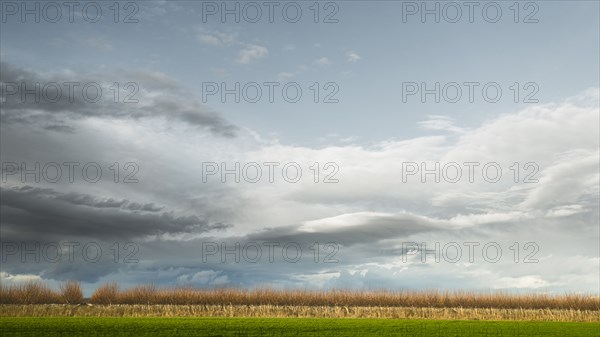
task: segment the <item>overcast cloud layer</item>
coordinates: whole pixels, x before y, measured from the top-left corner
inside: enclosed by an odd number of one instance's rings
[[[299,29],[287,23],[249,25],[203,24],[197,8],[186,8],[187,2],[143,2],[139,24],[129,26],[123,34],[114,34],[112,23],[78,24],[83,28],[51,41],[42,30],[63,31],[70,26],[2,22],[0,144],[2,168],[0,233],[2,240],[1,283],[43,278],[51,283],[71,279],[83,281],[86,291],[113,279],[124,286],[151,282],[158,285],[327,288],[453,289],[599,293],[600,282],[600,116],[598,72],[598,39],[598,17],[580,29],[580,44],[572,44],[573,52],[547,55],[560,73],[568,62],[572,74],[595,73],[590,78],[574,76],[557,85],[529,68],[516,67],[507,78],[506,71],[489,68],[484,78],[508,83],[538,76],[540,87],[546,90],[537,104],[411,104],[394,106],[372,94],[372,86],[390,89],[385,79],[375,83],[362,78],[381,70],[359,29],[350,27],[362,2],[348,5],[338,25],[311,28],[296,41],[287,39],[287,32]],[[363,90],[341,96],[345,104],[226,104],[202,101],[199,84],[206,78],[189,79],[201,67],[211,81],[275,80],[320,81],[324,73],[349,91],[362,82]],[[94,104],[76,95],[72,101],[65,95],[55,102],[21,99],[22,87],[9,84],[63,83],[72,81],[98,83],[106,94]],[[136,83],[136,103],[113,102],[112,83]],[[523,39],[548,34],[546,23],[556,19],[557,4],[547,6],[545,23],[522,29]],[[437,25],[402,25],[400,18],[388,23],[399,29],[414,29],[409,42],[442,28]],[[172,32],[173,40],[143,32],[152,23]],[[430,78],[437,69],[425,60],[414,65]],[[71,62],[73,55],[59,50],[71,45],[79,56],[104,54]],[[345,28],[357,34],[357,41],[335,40]],[[596,54],[595,62],[571,62],[580,53]],[[191,46],[206,61],[198,62],[182,52]],[[499,36],[505,39],[516,27],[501,24]],[[493,57],[474,43],[466,52]],[[480,65],[451,59],[468,72]],[[240,163],[239,183],[233,174],[221,175],[223,169],[232,170]],[[492,29],[484,24],[466,24],[461,30]],[[422,170],[434,168],[439,163],[439,182],[433,173],[421,176]],[[440,80],[464,81],[463,77],[446,73]],[[388,127],[395,121],[404,121],[395,134]],[[569,8],[575,13],[591,10],[579,4]],[[517,53],[518,38],[505,53]],[[39,180],[32,172],[39,162]],[[415,52],[430,55],[431,47]],[[49,47],[47,55],[32,56]],[[131,58],[128,65],[118,56]],[[392,109],[400,116],[388,117]]]

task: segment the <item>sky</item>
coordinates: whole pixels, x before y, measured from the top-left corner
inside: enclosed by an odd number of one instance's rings
[[[2,173],[0,207],[1,260],[0,280],[4,285],[39,279],[54,285],[66,280],[80,280],[87,294],[101,283],[116,281],[124,287],[150,283],[160,286],[233,287],[271,287],[285,289],[425,289],[561,293],[600,293],[600,67],[600,4],[596,1],[498,1],[494,2],[330,1],[249,2],[231,1],[75,1],[72,9],[62,2],[2,1],[0,9],[0,157]]]

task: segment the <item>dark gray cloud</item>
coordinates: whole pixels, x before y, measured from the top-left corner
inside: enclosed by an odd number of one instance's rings
[[[1,86],[0,101],[2,105],[1,120],[3,124],[32,124],[47,130],[70,133],[76,132],[68,121],[89,117],[100,117],[126,119],[162,118],[185,123],[191,126],[206,128],[216,135],[235,138],[237,127],[206,107],[195,102],[171,79],[164,75],[141,71],[127,72],[117,76],[123,79],[119,84],[119,96],[115,98],[114,82],[118,80],[107,75],[48,75],[29,69],[25,69],[2,61],[0,65],[0,78]],[[97,87],[101,88],[101,96],[96,98]],[[87,94],[83,95],[85,86]],[[125,99],[131,102],[124,103]]]
[[[202,217],[197,215],[178,216],[172,212],[159,212],[163,209],[151,203],[145,204],[109,198],[103,198],[77,193],[62,193],[49,189],[22,186],[22,187],[0,188],[2,215],[1,219],[3,240],[13,240],[22,241],[62,239],[66,237],[82,237],[102,239],[127,239],[159,234],[189,232],[200,233],[224,229],[229,226],[220,223],[212,224]]]
[[[60,132],[65,133],[75,133],[75,128],[72,127],[67,125],[52,124],[45,127],[44,128],[44,129],[52,131]]]
[[[369,263],[381,263],[387,259],[400,257],[409,252],[396,247],[397,243],[385,241],[389,239],[401,240],[418,233],[427,233],[435,231],[443,231],[437,223],[409,214],[401,214],[391,217],[370,217],[360,224],[331,229],[324,226],[312,232],[305,231],[302,225],[292,225],[268,229],[258,232],[241,236],[232,235],[219,237],[208,236],[184,241],[157,241],[140,243],[140,257],[151,264],[149,271],[162,276],[164,284],[173,284],[174,280],[180,283],[192,279],[195,273],[208,270],[216,271],[227,277],[229,285],[252,287],[259,284],[280,283],[292,284],[301,281],[293,279],[299,275],[318,275],[322,273],[337,273],[357,265]],[[218,250],[214,253],[208,252],[208,245]],[[256,248],[257,244],[260,248],[260,254]],[[315,243],[320,246],[317,251]],[[301,251],[298,256],[298,246]]]
[[[52,188],[42,188],[25,185],[0,187],[0,226],[2,271],[12,275],[25,274],[39,275],[43,278],[61,281],[72,279],[92,283],[110,275],[130,272],[141,268],[139,262],[152,263],[146,249],[154,250],[158,245],[154,243],[143,245],[143,238],[149,235],[174,234],[202,234],[225,229],[231,226],[220,222],[212,223],[203,215],[179,215],[172,211],[165,211],[166,207],[152,203],[137,202],[119,198],[99,196],[73,192],[60,192]],[[56,244],[62,248],[61,257],[54,261],[56,254]],[[16,254],[7,254],[10,247],[16,247]],[[95,260],[96,247],[100,247],[101,254]],[[74,259],[70,261],[68,249],[72,249]],[[115,259],[114,252],[116,246],[120,253]],[[85,250],[86,245],[92,245],[89,251]],[[75,244],[71,248],[67,248],[67,244]],[[169,256],[176,260],[177,254]],[[36,252],[27,254],[27,250]],[[186,255],[182,250],[178,254]]]

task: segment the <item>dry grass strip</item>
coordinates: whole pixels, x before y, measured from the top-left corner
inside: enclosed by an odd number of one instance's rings
[[[162,317],[265,317],[282,318],[290,317],[307,318],[367,318],[412,319],[460,320],[515,320],[538,321],[578,322],[600,322],[600,310],[522,309],[464,308],[404,307],[344,306],[239,305],[85,305],[65,305],[55,304],[33,305],[5,305],[0,305],[0,317]]]

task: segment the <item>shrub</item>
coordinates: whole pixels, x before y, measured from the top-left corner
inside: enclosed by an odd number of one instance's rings
[[[0,303],[5,304],[34,304],[57,303],[61,299],[59,295],[40,281],[30,281],[23,284],[19,284],[7,286],[4,285],[0,286]]]
[[[83,303],[84,299],[80,284],[79,282],[73,281],[67,281],[60,286],[61,296],[64,302],[68,304],[79,304]]]
[[[105,284],[101,285],[92,295],[90,301],[91,303],[98,304],[109,305],[117,303],[119,293],[118,286],[116,282],[112,282]]]

